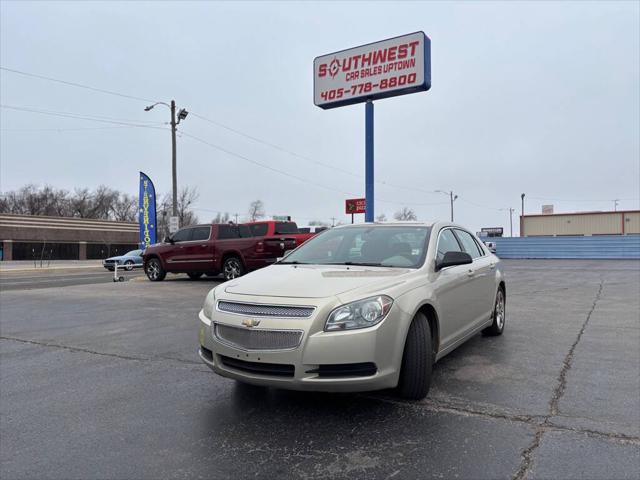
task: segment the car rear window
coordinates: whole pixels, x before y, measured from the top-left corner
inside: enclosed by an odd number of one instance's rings
[[[297,224],[293,222],[276,222],[275,227],[275,234],[298,234],[298,229]]]
[[[260,224],[255,224],[249,225],[250,230],[252,236],[264,236],[267,234],[268,228],[268,224],[264,223]]]

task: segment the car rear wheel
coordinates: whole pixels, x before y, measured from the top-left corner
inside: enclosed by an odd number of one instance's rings
[[[428,321],[424,314],[418,313],[414,318],[409,328],[404,349],[398,389],[400,396],[407,399],[418,400],[425,398],[429,390],[433,363],[433,354],[431,333]]]
[[[202,272],[189,272],[187,274],[190,279],[195,280],[199,279],[203,274]]]
[[[483,330],[483,334],[491,336],[497,336],[502,334],[504,329],[506,317],[506,297],[503,288],[500,286],[496,295],[496,299],[494,307],[493,319],[493,323],[488,327]]]
[[[240,259],[234,256],[226,258],[223,265],[223,273],[225,280],[231,280],[240,276],[244,274],[244,268],[242,263]]]
[[[160,261],[158,258],[150,258],[145,264],[145,272],[150,281],[162,281],[166,275],[166,271],[164,270]]]
[[[128,260],[124,262],[124,267],[127,271],[131,271],[133,268],[134,263],[132,260]]]

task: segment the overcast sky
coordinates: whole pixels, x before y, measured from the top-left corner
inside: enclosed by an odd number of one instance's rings
[[[520,212],[520,193],[526,192],[526,213],[539,213],[542,204],[554,204],[556,212],[612,209],[617,198],[621,209],[640,207],[640,3],[634,2],[314,3],[33,2],[1,1],[0,66],[142,98],[175,102],[193,113],[281,148],[273,148],[191,115],[179,127],[225,152],[185,136],[178,137],[178,183],[199,188],[198,217],[208,222],[218,211],[246,214],[250,200],[262,199],[269,214],[291,214],[301,225],[312,219],[348,221],[343,199],[364,194],[364,104],[324,111],[313,105],[312,62],[315,56],[422,29],[432,40],[432,89],[424,92],[375,102],[376,210],[389,216],[405,205],[415,209],[419,220],[448,219],[448,197],[433,190],[452,190],[460,196],[455,205],[455,220],[471,228],[509,225],[509,206]],[[170,113],[162,106],[145,113],[146,101],[114,96],[1,70],[1,111],[0,190],[9,191],[30,182],[68,189],[105,185],[136,194],[139,169],[151,176],[159,192],[171,191],[170,132],[164,129]],[[162,127],[158,129],[96,122],[11,109],[6,106],[75,114],[112,121]],[[249,159],[305,179],[307,183],[252,164]]]

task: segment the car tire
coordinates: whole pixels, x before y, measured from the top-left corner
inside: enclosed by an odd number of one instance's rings
[[[223,275],[226,281],[242,276],[245,272],[242,262],[238,257],[234,256],[230,256],[225,259],[223,265]]]
[[[423,313],[418,313],[414,318],[411,324],[406,338],[398,387],[398,394],[405,399],[420,400],[426,397],[429,390],[433,365],[433,354],[431,333],[428,321],[426,317]]]
[[[200,278],[203,274],[203,272],[188,272],[187,274],[190,279],[192,280],[196,280]]]
[[[125,270],[129,271],[133,270],[134,267],[133,266],[134,262],[132,260],[128,260],[124,262],[124,266]]]
[[[506,296],[504,290],[501,285],[498,290],[494,306],[493,317],[493,323],[488,327],[483,330],[483,334],[489,336],[497,336],[503,334],[506,318]]]
[[[144,269],[147,276],[151,281],[162,281],[166,276],[166,272],[162,266],[161,261],[157,258],[150,258],[145,264]]]

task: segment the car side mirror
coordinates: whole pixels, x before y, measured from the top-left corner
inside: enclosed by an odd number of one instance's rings
[[[173,244],[175,243],[173,239],[169,236],[167,236],[164,238],[164,242],[167,243]]]
[[[438,263],[436,263],[436,272],[446,267],[459,265],[470,264],[474,261],[468,253],[464,252],[452,251],[447,251],[442,260]]]

